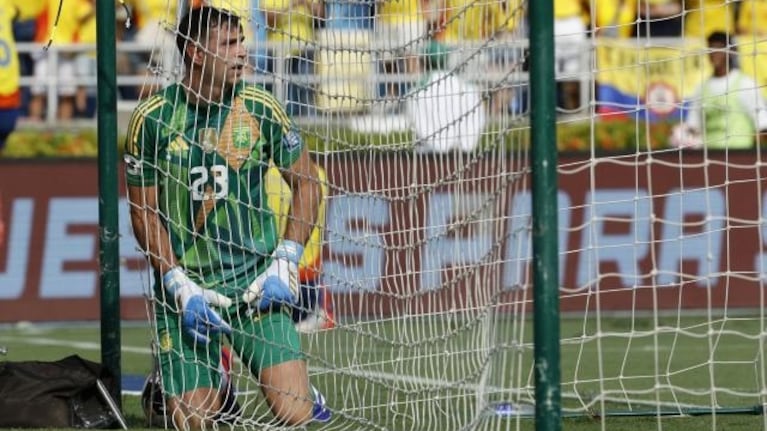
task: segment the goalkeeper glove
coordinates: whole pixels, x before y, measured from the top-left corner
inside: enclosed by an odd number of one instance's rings
[[[182,317],[182,329],[197,342],[208,344],[210,340],[209,335],[221,332],[231,334],[231,328],[210,305],[228,308],[233,303],[230,299],[212,290],[201,288],[184,273],[182,269],[175,267],[164,274],[162,279],[167,292],[174,296],[179,306]]]
[[[296,242],[284,239],[278,246],[272,254],[272,262],[268,268],[247,288],[242,298],[247,304],[259,300],[258,310],[266,310],[274,304],[281,304],[292,305],[296,303],[298,296],[299,283],[298,276],[298,264],[303,252],[303,246]]]

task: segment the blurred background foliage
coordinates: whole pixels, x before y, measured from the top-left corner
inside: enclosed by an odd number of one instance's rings
[[[669,148],[668,138],[675,123],[639,123],[627,120],[562,123],[557,128],[557,145],[561,152],[590,152],[592,139],[595,144],[594,151],[598,153],[633,153]],[[98,148],[96,129],[57,130],[20,128],[11,135],[4,150],[0,154],[2,159],[27,158],[69,158],[96,157]],[[396,132],[385,134],[365,133],[339,127],[322,126],[303,128],[305,139],[311,150],[315,152],[361,150],[374,150],[386,147],[387,151],[394,149],[411,150],[416,139],[411,132]],[[526,148],[529,144],[529,127],[504,128],[491,126],[486,132],[479,147],[483,149],[493,148],[501,144],[510,149]],[[120,135],[118,147],[122,152],[124,137]]]
[[[51,129],[21,129],[15,130],[9,137],[5,147],[0,154],[0,159],[11,158],[60,158],[83,157],[96,157],[98,147],[96,129],[59,130]]]

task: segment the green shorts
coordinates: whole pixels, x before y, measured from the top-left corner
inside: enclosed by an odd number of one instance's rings
[[[163,387],[167,395],[176,396],[198,388],[220,388],[221,378],[219,369],[222,339],[219,335],[213,336],[209,344],[194,343],[193,339],[181,331],[179,316],[174,308],[158,303],[155,308],[159,363],[163,378]],[[232,327],[232,335],[227,337],[232,348],[242,363],[248,367],[255,378],[259,377],[261,370],[292,360],[303,359],[299,337],[288,310],[284,306],[283,309],[248,315],[245,307],[238,309],[232,307],[223,315]]]

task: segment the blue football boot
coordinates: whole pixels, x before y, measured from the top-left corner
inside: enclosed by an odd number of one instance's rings
[[[312,418],[313,421],[322,423],[326,423],[330,421],[332,417],[332,412],[326,405],[326,399],[320,392],[317,388],[311,385],[311,391],[313,399]]]

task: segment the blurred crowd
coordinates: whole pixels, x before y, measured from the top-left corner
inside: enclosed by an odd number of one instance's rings
[[[354,50],[377,53],[371,62],[374,74],[384,77],[369,97],[386,102],[399,100],[418,80],[399,80],[395,77],[424,74],[435,68],[453,67],[466,59],[453,54],[463,47],[490,44],[492,55],[485,70],[503,73],[524,69],[526,48],[513,41],[525,40],[528,32],[526,2],[521,0],[194,0],[233,10],[244,18],[254,73],[268,77],[276,75],[309,76],[330,71],[334,61],[346,62],[349,70],[364,60],[360,57],[349,58],[321,57],[318,47],[339,44]],[[710,33],[718,31],[741,35],[761,35],[767,31],[767,0],[554,0],[555,59],[558,76],[573,76],[582,69],[584,54],[581,44],[593,37],[673,37],[700,38],[701,44]],[[34,85],[22,86],[22,116],[31,121],[43,120],[48,109],[56,108],[56,117],[62,120],[95,115],[95,51],[61,48],[53,62],[49,52],[40,49],[20,54],[21,75],[34,77]],[[145,51],[118,49],[118,76],[149,76],[169,80],[178,74],[178,60],[173,35],[178,5],[176,0],[127,0],[116,3],[117,42],[133,42],[146,47]],[[15,21],[14,34],[17,42],[33,42],[64,47],[74,44],[94,44],[96,39],[95,0],[62,0],[45,0],[48,6],[35,18]],[[283,96],[292,115],[311,115],[317,105],[317,82],[310,79],[289,79]],[[575,110],[582,106],[579,81],[564,78],[559,85],[559,107],[564,110]],[[507,89],[494,92],[488,99],[493,113],[524,109],[524,101]],[[119,98],[136,101],[155,88],[139,84],[120,84]],[[57,80],[58,107],[48,107],[48,89],[45,84],[54,74]],[[267,87],[275,85],[282,79],[265,79]]]
[[[556,46],[557,71],[561,74],[574,74],[582,64],[583,51],[578,49],[586,39],[596,37],[631,38],[659,38],[663,37],[684,38],[685,43],[690,42],[703,46],[710,35],[719,32],[735,36],[761,36],[767,33],[767,1],[761,0],[555,0],[555,16],[554,31]],[[559,83],[559,107],[565,111],[578,109],[583,102],[579,97],[579,84],[573,81]]]

